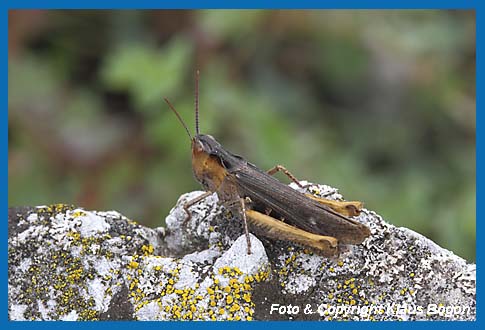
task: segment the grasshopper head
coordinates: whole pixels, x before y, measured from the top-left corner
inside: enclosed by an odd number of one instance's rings
[[[198,182],[207,190],[216,191],[222,182],[227,173],[219,154],[223,147],[211,136],[207,135],[198,134],[192,138],[192,166],[194,175]]]
[[[214,153],[221,148],[221,145],[210,135],[198,134],[192,138],[192,157],[197,157],[201,154],[207,154],[209,155]]]

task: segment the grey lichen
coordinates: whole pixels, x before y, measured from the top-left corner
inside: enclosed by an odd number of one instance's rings
[[[191,208],[191,219],[187,221],[182,205],[202,192],[192,192],[181,197],[166,219],[166,228],[151,229],[139,225],[116,212],[97,212],[60,204],[33,208],[13,208],[9,210],[9,319],[14,320],[44,319],[81,320],[137,319],[142,320],[247,320],[258,319],[345,320],[475,320],[475,305],[476,275],[475,266],[409,229],[393,227],[373,211],[365,210],[355,219],[369,226],[373,234],[360,245],[343,247],[338,257],[329,259],[319,256],[304,248],[287,242],[270,240],[261,235],[251,236],[252,254],[248,256],[241,221],[218,204],[217,196],[213,195]],[[328,198],[341,199],[336,189],[323,185],[311,185],[305,191]]]

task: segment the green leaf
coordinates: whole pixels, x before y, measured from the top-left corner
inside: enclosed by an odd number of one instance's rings
[[[163,97],[173,95],[180,89],[192,54],[192,46],[188,41],[182,38],[177,38],[172,41],[162,49],[158,49],[152,46],[136,44],[126,44],[122,46],[108,56],[103,70],[101,74],[103,81],[111,88],[117,90],[125,90],[130,92],[134,98],[136,107],[141,111],[148,111],[153,107],[160,104]]]

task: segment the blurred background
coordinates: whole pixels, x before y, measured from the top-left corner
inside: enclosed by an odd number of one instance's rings
[[[116,210],[147,226],[160,226],[180,195],[200,188],[192,176],[189,138],[162,98],[169,98],[192,130],[194,126],[194,71],[201,69],[200,91],[201,131],[215,136],[227,149],[243,156],[264,170],[281,163],[299,178],[338,187],[347,200],[363,200],[367,208],[375,210],[393,224],[414,229],[470,261],[475,261],[475,211],[476,207],[475,124],[475,15],[474,11],[171,11],[10,11],[9,19],[9,206],[38,205],[62,202],[100,210]]]

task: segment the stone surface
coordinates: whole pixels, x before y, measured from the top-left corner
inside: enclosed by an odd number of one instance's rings
[[[192,192],[181,197],[166,219],[166,228],[148,228],[137,224],[115,211],[98,212],[60,204],[48,206],[9,208],[8,276],[9,319],[14,320],[114,320],[118,319],[159,320],[285,320],[474,320],[476,316],[476,267],[417,233],[405,228],[398,228],[389,224],[373,211],[365,210],[355,219],[369,226],[373,234],[360,245],[343,247],[339,256],[328,259],[291,243],[267,239],[259,233],[251,236],[252,254],[248,256],[241,221],[217,203],[217,196],[213,195],[191,208],[192,217],[188,222],[182,204],[203,192]],[[322,185],[308,186],[308,192],[337,199],[341,198],[336,189]]]

